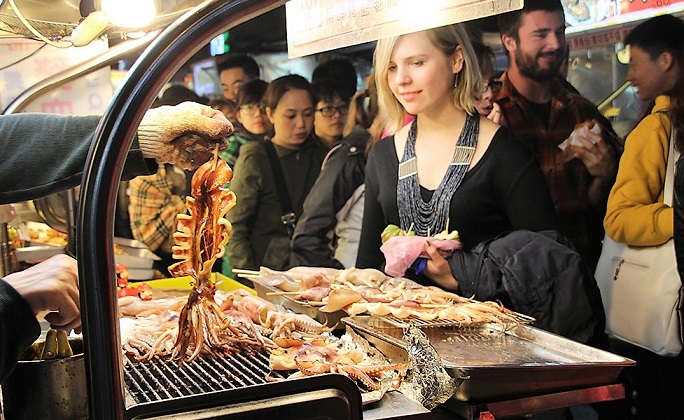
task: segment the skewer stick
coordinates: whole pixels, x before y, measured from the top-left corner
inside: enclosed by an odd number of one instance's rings
[[[265,294],[271,296],[290,295],[297,295],[302,293],[302,291],[292,291],[290,292],[286,291],[282,291],[280,292],[268,292]]]
[[[236,268],[232,269],[232,272],[236,274],[246,275],[253,276],[259,276],[261,275],[259,271],[250,270],[242,269],[234,269]]]

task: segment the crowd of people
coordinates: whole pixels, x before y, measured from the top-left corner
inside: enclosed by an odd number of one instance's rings
[[[534,287],[551,290],[527,302],[539,320],[553,332],[636,359],[637,366],[624,372],[629,404],[597,407],[598,415],[642,418],[677,415],[677,397],[684,389],[682,357],[661,357],[604,336],[605,318],[593,275],[605,233],[617,241],[637,246],[659,245],[675,237],[678,258],[684,262],[684,160],[679,159],[673,209],[662,201],[670,134],[675,129],[675,151],[684,149],[684,85],[681,68],[684,62],[684,22],[667,14],[639,23],[625,38],[631,57],[627,78],[649,106],[643,118],[623,141],[600,111],[565,80],[562,70],[568,56],[562,1],[526,0],[522,9],[497,16],[501,45],[509,63],[502,73],[496,71],[494,51],[460,23],[379,40],[374,50],[373,71],[363,81],[350,61],[336,58],[320,64],[308,79],[300,75],[285,75],[269,82],[262,80],[257,62],[247,55],[232,56],[217,65],[224,97],[187,110],[234,128],[221,155],[235,171],[230,186],[237,196],[237,205],[225,215],[234,226],[223,264],[224,273],[232,276],[231,268],[256,271],[262,266],[281,271],[296,265],[342,268],[352,267],[384,269],[387,260],[381,250],[381,234],[389,223],[421,236],[457,230],[464,249],[448,255],[426,242],[424,263],[410,267],[404,276],[425,284],[483,299],[498,299],[514,307],[519,291],[507,290],[507,275],[515,276],[519,266],[474,286],[469,283],[474,267],[467,264],[485,249],[511,253],[525,266],[542,259],[552,266],[564,263],[557,255],[576,255],[569,287],[552,286],[551,272],[540,268]],[[143,129],[129,156],[132,174],[145,174],[130,181],[128,211],[132,235],[163,256],[170,256],[175,214],[182,212],[193,168],[162,160],[156,150],[165,144]],[[75,261],[63,256],[0,280],[0,314],[18,308],[27,328],[18,341],[15,328],[0,322],[0,372],[3,379],[19,353],[37,335],[30,316],[44,309],[56,310],[54,326],[79,330]],[[28,185],[0,191],[0,202],[6,203],[33,198],[77,182],[88,139],[97,122],[97,117],[67,119],[45,116],[45,120],[76,145],[54,170],[23,178]],[[43,141],[27,127],[37,116],[0,119],[3,140],[22,133],[30,141]],[[0,162],[0,175],[6,176],[22,163],[19,157]],[[588,120],[596,127],[573,135],[575,140],[561,150],[558,146]],[[158,105],[176,105],[184,101],[202,102],[200,98],[185,95]],[[553,306],[574,306],[575,316],[565,316]],[[44,287],[26,285],[28,275],[44,282]],[[155,134],[167,139],[170,127],[162,124]],[[218,139],[229,131],[223,126],[208,137]],[[160,107],[169,115],[186,105]],[[55,265],[64,275],[48,278]],[[58,287],[63,292],[44,299]],[[13,144],[5,155],[13,156]]]

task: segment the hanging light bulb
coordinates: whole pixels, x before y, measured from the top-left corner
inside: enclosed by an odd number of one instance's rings
[[[157,7],[154,0],[101,0],[100,10],[106,12],[111,24],[123,28],[128,28],[133,29],[138,28],[142,28],[149,24],[155,18],[157,11]]]

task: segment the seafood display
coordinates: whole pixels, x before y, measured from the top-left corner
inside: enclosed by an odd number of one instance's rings
[[[121,318],[123,351],[131,361],[143,362],[162,357],[178,362],[179,367],[185,362],[191,362],[198,357],[215,357],[240,352],[269,351],[272,370],[294,370],[292,377],[329,373],[343,374],[355,380],[363,390],[376,391],[382,389],[381,380],[391,378],[402,366],[375,361],[371,363],[365,353],[331,334],[332,328],[318,322],[308,316],[287,311],[240,288],[227,293],[218,293],[211,271],[215,261],[223,255],[232,227],[223,215],[236,204],[235,194],[224,186],[232,179],[232,170],[215,153],[214,159],[201,166],[193,176],[191,194],[186,199],[187,214],[177,215],[177,230],[174,234],[173,258],[181,261],[170,266],[169,271],[174,277],[187,276],[191,278],[191,288],[184,304],[169,298],[157,303],[153,300],[142,303],[132,296],[121,296],[120,311],[130,316]],[[350,284],[373,286],[386,277],[379,271],[348,273],[344,280]],[[312,289],[329,285],[326,275],[316,272],[309,275],[297,286]],[[300,269],[300,274],[305,275],[308,270]]]
[[[254,295],[243,289],[236,289],[229,292],[216,291],[214,299],[219,310],[227,321],[226,328],[231,330],[235,351],[252,351],[257,346],[268,352],[270,368],[274,371],[290,372],[288,379],[325,373],[336,373],[346,375],[356,382],[362,391],[376,391],[398,386],[406,367],[402,364],[389,364],[383,356],[371,355],[347,336],[337,337],[330,333],[332,329],[305,315],[292,313],[277,307],[270,302]],[[155,300],[147,301],[136,315],[121,318],[123,350],[130,360],[144,362],[158,356],[172,355],[179,332],[178,318],[185,307],[168,298],[158,299],[157,306],[152,306]],[[266,380],[278,380],[269,376]]]
[[[270,357],[270,363],[273,370],[298,370],[288,378],[294,378],[326,373],[338,373],[349,377],[355,381],[362,390],[371,391],[380,391],[383,387],[383,382],[394,388],[400,386],[402,376],[395,373],[405,371],[407,365],[374,362],[346,335],[341,338],[327,343],[303,342],[299,345],[286,348],[281,348],[273,350]]]
[[[233,192],[223,187],[232,179],[232,171],[223,160],[218,158],[218,145],[215,150],[213,159],[200,166],[193,176],[190,196],[186,197],[187,214],[178,214],[177,219],[177,231],[173,235],[176,246],[172,248],[174,259],[181,260],[168,268],[173,277],[186,276],[192,277],[190,294],[178,317],[178,330],[172,343],[173,329],[159,336],[149,349],[144,347],[145,342],[131,341],[129,345],[140,353],[138,359],[169,355],[180,363],[193,360],[201,354],[212,356],[230,353],[240,349],[263,348],[264,342],[250,323],[244,322],[244,317],[223,313],[215,300],[216,286],[211,278],[211,271],[215,261],[223,256],[232,227],[224,217],[225,213],[237,203]]]
[[[507,309],[499,302],[479,302],[433,286],[423,286],[404,278],[398,277],[392,278],[376,270],[350,268],[342,271],[328,268],[318,269],[311,267],[296,267],[287,271],[279,272],[263,268],[254,281],[283,291],[267,293],[271,295],[286,295],[299,302],[318,307],[321,312],[330,313],[342,310],[350,316],[369,314],[382,317],[391,316],[402,320],[415,319],[426,321],[448,321],[458,326],[466,326],[483,323],[495,323],[501,325],[516,325],[520,323],[533,322],[532,318],[526,317]]]

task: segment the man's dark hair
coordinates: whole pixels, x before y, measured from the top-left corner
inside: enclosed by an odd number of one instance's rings
[[[343,58],[334,58],[319,64],[313,71],[311,80],[312,84],[324,79],[331,79],[336,80],[343,86],[344,92],[343,100],[349,102],[352,96],[356,93],[357,87],[357,75],[356,70],[352,63],[347,59]]]
[[[246,75],[255,79],[260,78],[260,69],[258,63],[251,56],[245,55],[235,55],[227,58],[221,62],[217,64],[217,69],[220,76],[222,71],[234,68],[240,68],[244,71]]]
[[[535,11],[546,11],[551,12],[560,11],[564,14],[564,10],[560,0],[524,0],[524,6],[522,9],[502,14],[498,16],[497,21],[500,35],[512,36],[517,41],[519,41],[518,32],[523,14]]]
[[[343,101],[349,103],[349,98],[345,97],[348,92],[339,80],[333,79],[321,79],[312,83],[312,87],[314,94],[314,107],[319,101],[324,101],[329,103],[333,103],[336,95]]]
[[[181,85],[172,85],[165,90],[160,99],[155,100],[151,107],[153,108],[166,105],[174,106],[187,101],[196,102],[202,104],[207,104],[208,99],[200,96],[190,89]]]

